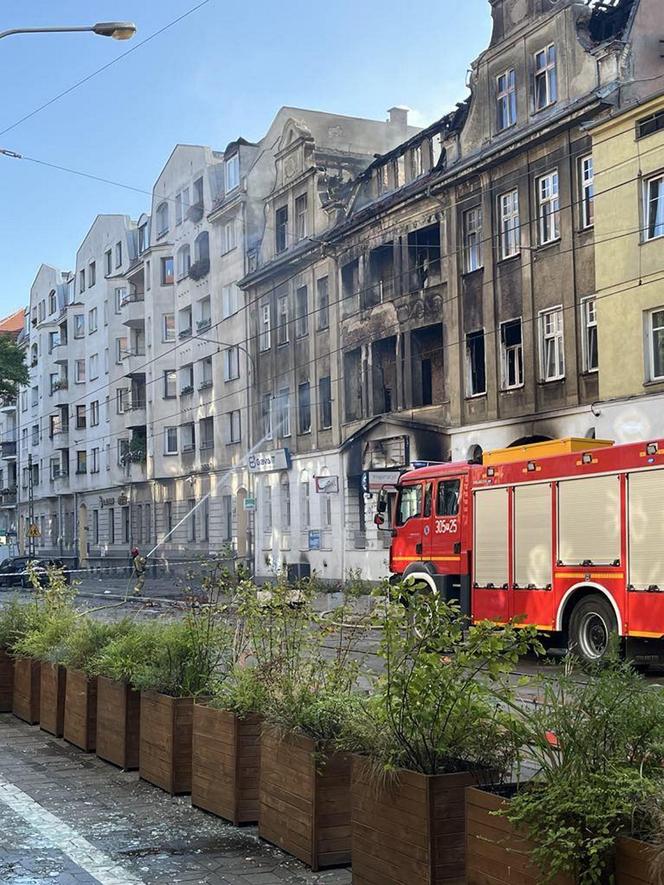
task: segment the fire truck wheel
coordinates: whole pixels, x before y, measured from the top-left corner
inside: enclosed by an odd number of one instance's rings
[[[569,627],[569,651],[588,662],[599,662],[605,657],[611,646],[611,638],[617,634],[617,627],[614,612],[609,602],[602,596],[598,594],[593,594],[585,597],[575,605],[570,618]]]

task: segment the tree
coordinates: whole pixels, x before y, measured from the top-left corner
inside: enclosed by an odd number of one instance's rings
[[[0,335],[0,404],[4,405],[16,399],[19,386],[28,383],[28,373],[25,363],[25,354],[10,335]]]

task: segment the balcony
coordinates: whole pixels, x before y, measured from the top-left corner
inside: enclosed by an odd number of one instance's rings
[[[210,263],[209,258],[202,258],[193,263],[190,267],[188,274],[190,278],[195,281],[201,280],[203,278],[209,273],[210,267]]]
[[[211,328],[211,318],[207,318],[197,321],[197,331],[199,334]]]
[[[144,349],[139,350],[125,351],[122,355],[122,360],[125,370],[126,376],[144,376],[146,365],[146,358]]]
[[[179,332],[178,337],[181,339],[186,339],[191,337],[192,335],[192,330],[191,326],[183,329]]]
[[[17,490],[15,485],[11,487],[6,487],[0,491],[0,507],[4,508],[15,507],[17,503]]]
[[[133,293],[123,300],[122,305],[123,324],[131,328],[143,328],[145,324],[145,303],[143,294]]]
[[[61,342],[54,346],[51,356],[52,361],[54,364],[65,365],[68,363],[68,351],[67,342]]]
[[[146,426],[147,422],[146,403],[145,398],[140,398],[136,399],[132,399],[126,410],[126,428],[133,429]]]
[[[197,223],[202,220],[204,213],[204,206],[203,202],[196,202],[189,207],[187,211],[187,218],[194,223]]]
[[[11,414],[15,413],[17,409],[17,405],[15,401],[14,402],[8,403],[0,404],[0,413],[5,414]]]
[[[56,430],[52,433],[51,438],[56,449],[67,449],[69,446],[69,427]]]
[[[15,460],[17,455],[17,444],[15,440],[11,441],[2,441],[0,444],[0,457],[5,460]]]

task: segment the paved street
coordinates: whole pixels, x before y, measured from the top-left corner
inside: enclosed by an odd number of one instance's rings
[[[5,885],[41,885],[46,882],[61,885],[129,885],[133,883],[202,883],[216,885],[350,885],[351,871],[344,869],[315,873],[257,838],[256,828],[237,828],[191,807],[188,797],[173,798],[139,779],[137,774],[123,772],[8,715],[0,715],[0,881]]]

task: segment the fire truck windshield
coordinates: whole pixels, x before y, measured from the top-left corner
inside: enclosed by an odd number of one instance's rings
[[[403,526],[408,520],[421,514],[422,498],[422,487],[419,483],[415,485],[406,485],[401,488],[399,496],[399,501],[397,509],[397,517],[396,522],[397,526]]]

